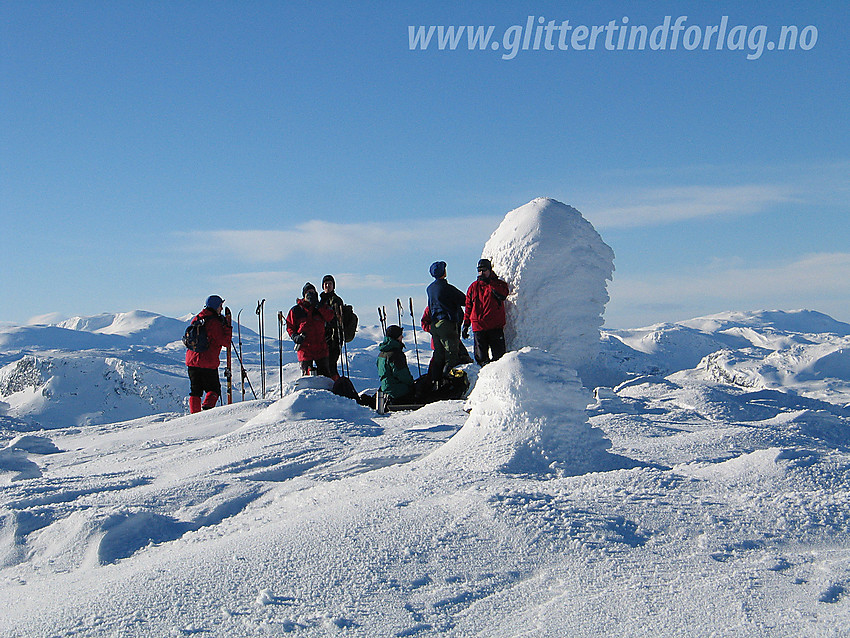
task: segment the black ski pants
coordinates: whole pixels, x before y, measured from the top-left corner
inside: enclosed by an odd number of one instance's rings
[[[328,359],[328,369],[330,373],[328,376],[334,378],[339,376],[338,363],[341,353],[340,345],[334,340],[329,340],[328,343],[329,354]]]
[[[503,328],[496,328],[491,330],[477,331],[473,333],[474,341],[474,357],[479,366],[483,366],[492,361],[496,361],[506,353],[506,346]]]
[[[329,366],[328,357],[318,359],[299,361],[303,377],[304,376],[310,376],[312,369],[314,361],[318,375],[333,378]]]
[[[221,385],[218,368],[213,369],[188,366],[188,374],[190,382],[190,396],[195,397],[202,397],[205,392],[212,392],[221,397]]]

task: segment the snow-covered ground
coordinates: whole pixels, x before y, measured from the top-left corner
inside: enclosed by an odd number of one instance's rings
[[[267,342],[267,396],[189,416],[182,402],[188,387],[178,341],[183,322],[142,312],[75,319],[56,326],[0,327],[0,636],[480,636],[850,636],[850,326],[809,310],[725,314],[633,330],[601,331],[599,354],[571,370],[561,354],[523,346],[482,370],[468,366],[474,387],[468,400],[435,403],[416,411],[381,415],[323,390],[296,386],[297,366],[288,347],[281,388],[276,339]],[[351,376],[360,391],[377,386],[375,360],[378,329],[365,325],[350,346]],[[258,335],[242,331],[252,382],[258,384]],[[605,277],[577,289],[580,296],[599,298]],[[584,348],[588,331],[571,327]],[[594,331],[595,315],[577,319]]]

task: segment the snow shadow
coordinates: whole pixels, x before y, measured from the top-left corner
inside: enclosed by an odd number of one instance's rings
[[[131,556],[148,545],[162,543],[177,540],[187,533],[218,524],[224,520],[238,514],[261,495],[261,491],[255,490],[223,502],[209,512],[199,516],[193,521],[182,521],[172,516],[149,511],[127,512],[119,512],[111,515],[101,524],[101,530],[105,532],[99,543],[97,555],[100,564],[109,564]]]

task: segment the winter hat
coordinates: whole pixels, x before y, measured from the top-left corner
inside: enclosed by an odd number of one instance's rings
[[[403,329],[397,325],[389,325],[386,330],[386,335],[388,338],[395,339],[399,338],[403,333]]]
[[[324,287],[324,284],[329,281],[334,284],[334,288],[335,286],[335,280],[333,276],[329,274],[328,274],[323,277],[322,282],[322,287]]]
[[[216,295],[212,295],[207,298],[205,303],[205,307],[214,310],[218,310],[224,303],[224,299]]]
[[[430,267],[430,275],[436,279],[439,279],[445,276],[447,263],[442,261],[438,261],[433,263]]]
[[[478,261],[477,270],[492,270],[492,266],[489,259],[482,258]]]
[[[302,289],[302,297],[304,297],[308,291],[308,290],[312,290],[316,293],[316,289],[315,287],[312,283],[308,282],[307,282]]]

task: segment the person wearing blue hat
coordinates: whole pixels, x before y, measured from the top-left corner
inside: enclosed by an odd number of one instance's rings
[[[189,407],[191,414],[215,407],[221,394],[221,384],[218,371],[221,349],[231,344],[232,328],[222,314],[224,307],[224,299],[217,295],[211,295],[206,300],[204,309],[192,319],[192,324],[199,323],[206,336],[206,343],[197,350],[187,348],[185,360],[187,366],[190,383]]]
[[[439,384],[460,361],[459,355],[460,341],[460,326],[464,317],[463,307],[466,302],[465,294],[447,281],[447,264],[443,261],[436,261],[430,267],[429,271],[434,280],[427,288],[428,305],[431,323],[431,332],[434,343],[434,350],[429,368],[430,379],[433,384]]]

